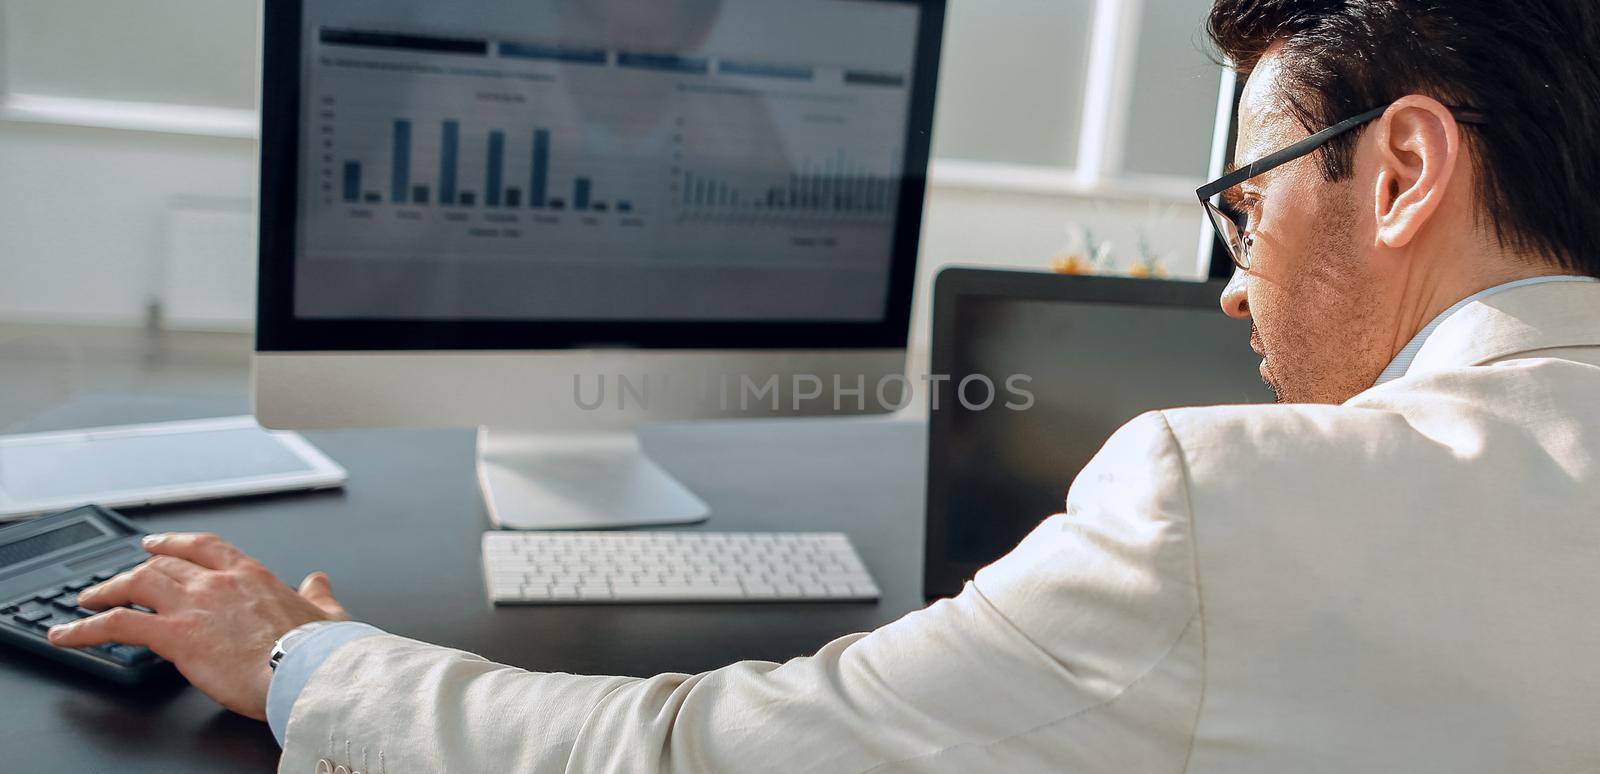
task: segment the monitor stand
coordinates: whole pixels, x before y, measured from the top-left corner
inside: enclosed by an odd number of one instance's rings
[[[486,429],[479,432],[477,466],[480,484],[492,524],[501,529],[551,530],[604,529],[694,523],[708,519],[711,509],[696,495],[647,457],[633,431],[578,434],[538,434]]]

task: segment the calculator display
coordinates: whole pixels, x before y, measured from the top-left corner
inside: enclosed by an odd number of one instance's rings
[[[102,537],[107,533],[91,522],[79,521],[8,544],[0,545],[0,570],[62,549]]]

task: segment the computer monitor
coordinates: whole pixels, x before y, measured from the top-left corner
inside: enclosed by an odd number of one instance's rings
[[[480,425],[480,472],[492,520],[504,527],[592,528],[696,521],[706,517],[706,506],[641,453],[631,428],[649,420],[891,409],[907,391],[904,366],[944,12],[943,0],[266,0],[264,21],[260,217],[260,284],[254,394],[257,417],[268,427]]]

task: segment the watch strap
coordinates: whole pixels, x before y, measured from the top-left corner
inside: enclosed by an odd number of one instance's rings
[[[296,643],[315,631],[337,622],[324,620],[309,622],[296,627],[283,635],[275,642],[270,652],[268,665],[270,670],[275,671]]]

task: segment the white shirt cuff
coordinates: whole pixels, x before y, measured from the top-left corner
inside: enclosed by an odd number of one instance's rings
[[[267,722],[280,747],[284,744],[287,725],[295,703],[311,677],[324,661],[343,645],[360,638],[385,633],[380,629],[364,623],[346,621],[319,628],[295,643],[286,653],[273,674],[269,687],[266,704]]]

